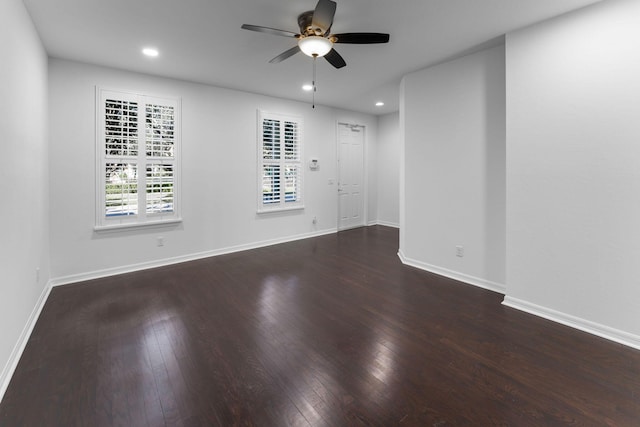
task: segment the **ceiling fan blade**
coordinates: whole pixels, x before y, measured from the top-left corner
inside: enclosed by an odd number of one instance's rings
[[[336,68],[341,68],[347,65],[345,61],[339,53],[333,49],[328,53],[323,57],[328,61],[328,62]]]
[[[298,37],[298,34],[288,31],[265,27],[252,25],[244,24],[240,27],[243,29],[248,30],[275,35],[287,37]]]
[[[297,45],[292,48],[286,51],[275,57],[268,62],[272,63],[278,63],[292,56],[300,51],[299,47]]]
[[[330,29],[332,25],[336,9],[336,2],[331,0],[319,0],[314,11],[312,21],[312,27],[321,29],[323,35],[327,33]]]
[[[340,34],[334,34],[330,37],[334,37],[337,39],[334,43],[357,44],[368,44],[387,43],[389,40],[389,34],[379,33],[344,33]]]

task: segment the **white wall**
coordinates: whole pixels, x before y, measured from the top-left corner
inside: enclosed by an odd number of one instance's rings
[[[51,252],[52,276],[60,283],[183,259],[320,233],[335,231],[337,226],[337,187],[328,183],[330,179],[336,180],[336,125],[338,121],[366,125],[366,151],[375,152],[377,125],[376,117],[300,103],[198,84],[154,77],[56,59],[50,61],[50,94],[49,99],[51,142]],[[109,88],[182,97],[182,225],[164,228],[104,233],[94,233],[95,185],[95,85]],[[317,157],[321,163],[319,171],[305,170],[305,210],[279,214],[256,215],[256,113],[258,109],[304,116],[304,157]],[[164,236],[164,247],[156,247],[156,236]],[[375,182],[369,162],[368,181]],[[312,224],[313,215],[317,217],[317,226]]]
[[[48,281],[49,273],[48,185],[47,116],[47,58],[38,36],[21,0],[3,0],[0,4],[0,129],[2,136],[2,166],[0,170],[0,193],[2,197],[2,206],[0,210],[0,221],[3,225],[0,257],[0,370],[0,399],[4,393],[10,375],[17,362],[21,342],[25,339],[29,322]]]
[[[399,195],[400,185],[399,180],[400,158],[400,131],[399,112],[378,116],[378,136],[376,172],[377,186],[377,223],[390,226],[399,227]]]
[[[405,188],[402,196],[400,256],[409,264],[495,290],[504,291],[505,273],[505,118],[504,46],[498,46],[407,75],[403,80],[401,100],[401,134],[403,139],[402,182]],[[464,257],[456,257],[456,245],[464,246]]]
[[[507,88],[507,303],[616,339],[632,343],[640,347],[640,191],[640,3],[636,0],[610,0],[508,35],[506,44]]]
[[[373,122],[365,130],[365,187],[365,201],[366,205],[365,210],[365,225],[372,225],[377,224],[378,216],[378,199],[379,201],[378,178],[379,136],[378,120],[374,115]],[[370,139],[376,143],[366,143]]]

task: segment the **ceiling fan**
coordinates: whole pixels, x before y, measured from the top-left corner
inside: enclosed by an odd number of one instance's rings
[[[300,33],[266,27],[243,24],[243,29],[281,36],[294,38],[298,39],[298,44],[270,60],[269,63],[278,63],[301,51],[312,58],[323,57],[336,68],[341,68],[347,65],[342,57],[332,46],[337,43],[352,44],[367,44],[388,43],[390,34],[363,32],[334,34],[330,33],[336,9],[336,2],[331,0],[319,0],[314,11],[304,12],[298,16],[298,25],[300,29]]]

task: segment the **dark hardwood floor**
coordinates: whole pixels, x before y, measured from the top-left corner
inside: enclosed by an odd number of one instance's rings
[[[500,305],[504,296],[401,265],[397,256],[398,230],[378,226],[156,269],[54,288],[45,306],[0,407],[0,426],[309,426],[371,425],[376,426],[540,426],[563,425],[592,426],[640,426],[640,352]]]

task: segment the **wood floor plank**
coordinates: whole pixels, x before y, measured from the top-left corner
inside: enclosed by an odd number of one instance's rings
[[[402,265],[397,257],[398,230],[375,226],[253,250],[54,288],[39,318],[0,407],[0,425],[5,426],[423,426],[467,425],[484,426],[640,426],[640,352],[501,305],[502,295]]]

